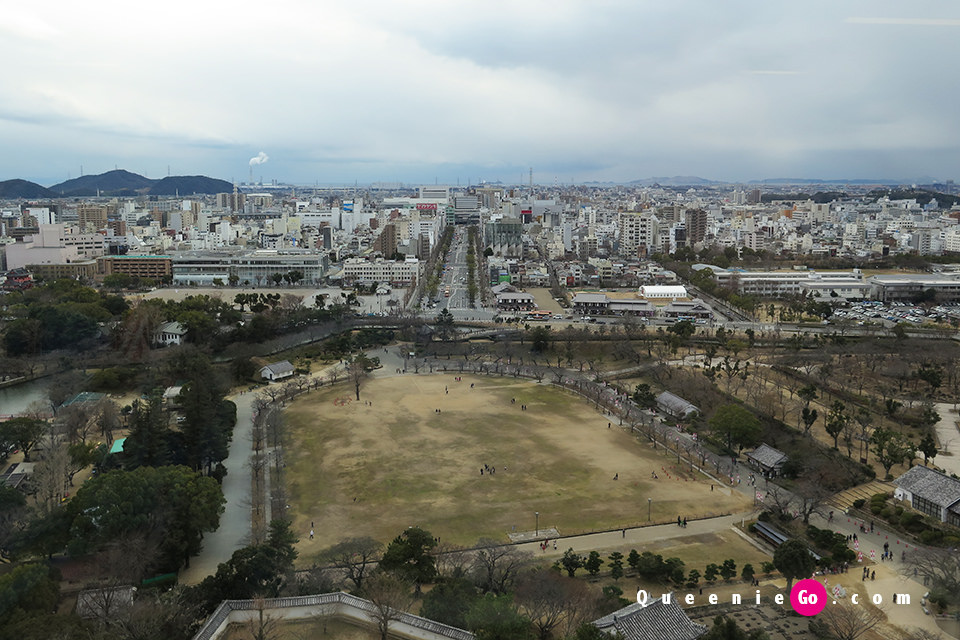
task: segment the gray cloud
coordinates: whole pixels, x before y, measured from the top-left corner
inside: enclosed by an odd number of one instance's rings
[[[0,19],[0,54],[19,62],[8,67],[0,91],[4,140],[24,152],[0,161],[0,177],[36,177],[61,162],[62,173],[96,156],[108,165],[184,166],[183,172],[242,177],[248,169],[249,149],[271,148],[272,159],[257,169],[266,178],[329,182],[361,180],[454,180],[460,172],[512,179],[532,164],[544,180],[630,179],[652,175],[697,173],[717,179],[751,179],[775,173],[800,176],[931,175],[954,177],[960,170],[960,129],[953,114],[959,95],[949,71],[960,50],[953,28],[960,20],[932,0],[917,0],[903,18],[904,5],[890,0],[785,4],[756,0],[655,2],[651,0],[404,1],[372,0],[349,5],[332,1],[285,0],[262,12],[240,11],[224,3],[171,0],[161,13],[133,3],[118,5],[97,0],[81,5],[42,0]]]

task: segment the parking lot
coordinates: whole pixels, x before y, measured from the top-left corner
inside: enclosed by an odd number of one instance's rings
[[[871,323],[880,325],[889,326],[904,323],[920,326],[928,324],[948,323],[960,321],[960,305],[938,305],[934,307],[928,308],[901,302],[885,303],[873,301],[852,303],[848,306],[836,310],[831,318],[832,322],[851,322],[859,326],[863,326]]]

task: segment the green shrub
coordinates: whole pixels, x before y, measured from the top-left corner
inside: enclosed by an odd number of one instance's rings
[[[904,512],[900,518],[900,525],[910,532],[919,532],[925,529],[926,527],[921,514],[913,512]]]
[[[954,548],[960,546],[960,536],[950,535],[945,535],[942,540],[943,546],[950,547]]]
[[[950,594],[941,588],[933,588],[930,592],[927,598],[928,602],[936,607],[938,613],[943,613],[951,602]]]
[[[937,544],[941,542],[944,536],[942,531],[935,529],[929,529],[920,533],[920,539],[923,544]]]
[[[883,492],[885,493],[880,493],[872,495],[870,499],[872,503],[873,502],[884,502],[890,498],[891,494]]]
[[[858,509],[862,508],[866,501],[865,499],[858,499],[853,502],[853,507]]]
[[[895,508],[896,515],[899,517],[900,516],[904,513],[904,509],[902,506],[898,505]]]
[[[885,519],[889,520],[890,518],[895,516],[895,510],[890,506],[884,506],[880,512],[881,517]]]
[[[879,515],[883,509],[883,504],[879,503],[872,502],[870,506],[870,510],[873,515]]]

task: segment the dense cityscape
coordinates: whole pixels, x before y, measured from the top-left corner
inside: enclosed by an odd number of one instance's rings
[[[53,624],[69,637],[158,637],[136,629],[180,637],[287,637],[328,632],[279,623],[301,605],[349,637],[371,624],[382,635],[435,633],[456,638],[592,637],[675,638],[851,637],[917,622],[906,610],[950,614],[956,561],[942,555],[958,539],[960,488],[953,462],[933,471],[955,442],[960,273],[954,266],[960,217],[954,185],[734,185],[708,183],[559,186],[523,185],[314,188],[244,183],[211,195],[109,195],[126,171],[87,177],[70,196],[9,199],[0,208],[4,338],[2,439],[6,457],[3,553],[12,569],[8,591],[46,589],[45,607],[59,601],[58,616],[31,614],[10,629],[44,638]],[[646,523],[631,508],[583,518],[578,507],[539,500],[535,530],[450,526],[429,492],[420,506],[424,524],[401,530],[386,502],[377,527],[314,506],[302,484],[311,467],[340,468],[344,455],[319,450],[304,457],[303,410],[332,397],[335,406],[386,404],[384,416],[403,415],[405,402],[442,404],[462,379],[488,400],[475,445],[489,452],[490,424],[500,421],[490,377],[537,382],[509,386],[556,431],[603,420],[632,439],[634,466],[676,456],[648,473],[708,487],[720,512],[690,506],[663,532],[684,491],[623,496],[648,505]],[[853,585],[840,581],[830,595],[851,602],[798,627],[784,616],[776,580],[843,574],[867,561],[854,533],[872,531],[880,517],[884,531],[882,582],[912,578],[917,593],[863,610]],[[729,556],[699,568],[687,551],[668,558],[647,550],[735,530],[754,539],[752,548],[722,537]],[[535,383],[547,383],[595,406],[570,427]],[[742,579],[759,587],[756,604],[713,610],[723,598],[740,605]],[[495,521],[529,499],[522,490],[497,498]],[[525,473],[536,474],[515,443],[500,453]],[[668,595],[630,605],[632,592]],[[388,482],[425,482],[400,470]],[[143,506],[104,511],[116,499]],[[446,408],[458,414],[472,402],[464,397]],[[556,610],[538,604],[546,593],[557,599]],[[423,378],[411,396],[405,374]],[[323,501],[339,501],[334,479]],[[377,422],[362,421],[351,432],[375,429]],[[426,421],[416,438],[434,438]],[[913,638],[937,637],[918,626]],[[140,562],[121,561],[136,547]],[[612,499],[591,483],[595,499]]]

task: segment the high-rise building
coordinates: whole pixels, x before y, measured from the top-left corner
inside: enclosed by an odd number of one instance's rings
[[[222,209],[226,209],[234,212],[243,210],[246,202],[246,194],[238,192],[234,192],[230,193],[220,193],[216,195],[217,201],[217,206]]]
[[[688,209],[685,213],[685,225],[687,236],[687,241],[691,246],[704,240],[706,235],[708,216],[706,210],[697,208],[699,209]]]
[[[659,223],[657,216],[635,212],[622,212],[619,218],[619,239],[620,255],[626,258],[636,258],[644,256],[659,247],[658,237]]]
[[[397,233],[395,224],[389,223],[384,226],[381,232],[374,242],[373,251],[378,252],[385,258],[390,259],[396,253],[397,247]]]
[[[107,226],[107,206],[87,203],[78,205],[77,210],[78,223],[82,230],[97,231]]]

